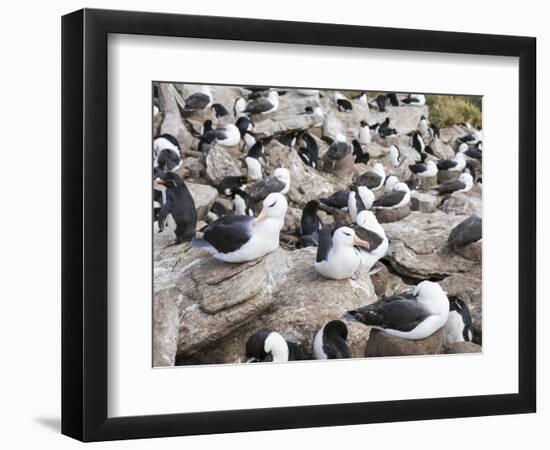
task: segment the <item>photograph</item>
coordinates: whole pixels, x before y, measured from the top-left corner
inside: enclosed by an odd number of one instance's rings
[[[269,86],[236,86],[157,81],[152,83],[153,309],[153,367],[298,361],[399,356],[482,353],[482,96]]]

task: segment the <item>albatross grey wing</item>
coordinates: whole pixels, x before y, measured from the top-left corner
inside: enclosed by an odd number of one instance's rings
[[[448,242],[451,247],[459,247],[478,241],[482,236],[482,220],[478,215],[473,215],[468,218],[457,225],[451,232],[448,239]]]
[[[382,177],[377,173],[372,171],[368,171],[356,178],[355,183],[358,186],[366,186],[371,189],[380,186],[382,181]]]
[[[452,193],[458,190],[464,189],[466,187],[465,183],[464,183],[457,178],[442,184],[438,187],[435,189],[441,194],[443,194]]]
[[[369,243],[369,249],[360,249],[369,253],[377,249],[381,245],[384,240],[384,238],[372,231],[358,226],[354,228],[354,230],[357,236],[361,239]]]
[[[329,252],[332,247],[332,227],[326,226],[320,230],[319,235],[319,244],[318,242],[316,261],[318,263],[327,260]]]
[[[249,240],[252,235],[252,226],[253,217],[249,216],[224,216],[210,224],[204,229],[204,239],[220,253],[230,253],[237,250],[245,244]]]
[[[274,106],[268,98],[264,97],[259,97],[248,104],[245,110],[245,112],[253,114],[257,114],[265,112],[271,110]]]
[[[390,207],[395,205],[402,201],[407,192],[401,191],[392,191],[374,202],[372,207]]]
[[[348,200],[350,192],[349,188],[344,190],[338,191],[330,196],[329,197],[320,199],[319,201],[324,204],[331,207],[340,209],[348,206]]]
[[[432,314],[419,303],[412,294],[401,294],[399,295],[385,298],[373,304],[349,312],[355,319],[367,325],[407,332],[412,330]]]
[[[437,162],[437,166],[439,170],[449,170],[454,168],[457,164],[457,162],[449,159],[445,160],[444,160]]]
[[[185,100],[185,104],[184,111],[191,111],[203,109],[210,103],[211,99],[207,94],[202,93],[198,92],[191,95]]]

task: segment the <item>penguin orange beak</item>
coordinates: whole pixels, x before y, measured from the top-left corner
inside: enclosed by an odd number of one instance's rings
[[[254,219],[253,223],[256,224],[261,221],[267,217],[267,210],[264,208],[263,208],[258,216]]]
[[[369,247],[370,247],[368,242],[360,239],[356,237],[354,237],[354,245],[356,246],[360,246],[369,249]]]
[[[165,186],[165,184],[163,180],[159,178],[156,178],[154,181],[153,185],[156,186],[160,185],[161,186]]]

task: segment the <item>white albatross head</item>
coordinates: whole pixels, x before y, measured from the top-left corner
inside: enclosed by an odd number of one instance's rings
[[[368,242],[362,240],[357,237],[353,229],[346,227],[339,227],[334,233],[332,238],[334,247],[338,247],[343,246],[347,247],[360,246],[368,249],[369,247]]]
[[[410,192],[409,186],[406,183],[402,182],[397,182],[393,187],[393,191],[408,192]]]
[[[263,207],[260,213],[256,219],[254,219],[254,222],[257,223],[267,219],[275,219],[283,221],[288,207],[288,203],[284,195],[277,193],[271,193],[264,199],[263,203]]]
[[[273,362],[284,362],[288,361],[289,353],[288,345],[286,341],[281,334],[274,331],[272,331],[267,337],[264,342],[264,350],[266,354],[271,354]]]

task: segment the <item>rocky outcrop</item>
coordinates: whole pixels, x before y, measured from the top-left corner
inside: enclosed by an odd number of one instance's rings
[[[186,184],[192,196],[194,201],[197,214],[197,220],[203,220],[206,216],[216,199],[218,195],[217,190],[209,185],[192,183],[188,182]]]
[[[290,252],[280,249],[257,262],[241,265],[231,265],[215,262],[209,257],[186,270],[178,276],[183,284],[190,283],[192,295],[182,304],[178,351],[180,364],[201,363],[219,363],[244,361],[244,349],[247,338],[259,328],[272,328],[290,340],[301,344],[308,353],[312,353],[312,343],[316,332],[326,321],[339,318],[347,311],[371,303],[377,299],[367,272],[359,271],[356,278],[341,281],[325,279],[313,268],[316,251],[315,247]],[[351,321],[348,325],[350,334],[348,341],[355,356],[362,356],[368,336],[368,328]]]
[[[175,298],[179,295],[177,289],[169,288],[163,291],[154,297],[153,304],[153,363],[154,367],[171,366],[175,364],[177,349],[179,322],[179,316]]]
[[[395,337],[374,328],[371,332],[366,348],[365,357],[372,357],[399,356],[426,355],[433,355],[441,353],[443,349],[443,330],[441,329],[429,337],[421,340],[408,340]]]
[[[385,224],[384,228],[387,235],[395,245],[395,250],[387,258],[395,271],[407,277],[418,279],[441,279],[454,274],[467,272],[474,266],[474,262],[452,252],[446,245],[449,231],[466,217],[450,214],[446,214],[438,210],[430,214],[414,211],[406,218],[398,222]]]
[[[475,343],[481,343],[481,241],[453,250],[447,248],[447,238],[452,228],[473,213],[482,214],[481,185],[475,185],[470,192],[439,196],[434,189],[436,179],[421,179],[417,190],[412,192],[410,205],[392,210],[373,209],[392,243],[390,253],[379,262],[378,272],[369,275],[360,269],[352,279],[337,281],[325,279],[314,270],[316,248],[296,249],[297,235],[303,208],[308,201],[321,198],[348,187],[355,177],[371,169],[376,162],[381,162],[387,174],[396,174],[402,182],[411,176],[409,165],[419,161],[421,156],[412,146],[410,132],[415,130],[422,115],[429,116],[428,106],[388,106],[386,112],[379,112],[377,107],[352,99],[352,111],[339,111],[334,92],[324,91],[301,94],[289,89],[280,98],[277,112],[252,117],[255,127],[252,133],[259,138],[266,137],[264,174],[270,177],[279,166],[289,169],[291,182],[287,197],[289,204],[278,250],[257,261],[244,264],[230,264],[217,261],[204,251],[191,248],[189,244],[173,245],[173,220],[169,216],[165,232],[154,234],[154,330],[153,355],[155,365],[244,362],[244,343],[255,330],[266,327],[276,330],[289,340],[301,344],[310,358],[314,335],[326,320],[341,319],[344,312],[371,303],[380,297],[408,290],[422,279],[438,280],[445,290],[467,302],[473,317]],[[153,118],[154,133],[169,133],[178,138],[184,161],[178,172],[193,195],[198,217],[197,230],[208,221],[207,213],[216,200],[231,209],[230,199],[220,197],[215,187],[224,176],[247,174],[242,162],[246,153],[241,144],[234,147],[206,146],[199,153],[197,137],[205,120],[212,120],[214,126],[236,122],[232,109],[236,98],[252,93],[245,87],[210,86],[215,102],[224,106],[230,114],[218,119],[210,107],[202,111],[184,112],[185,99],[200,88],[195,85],[165,83],[160,85],[161,112]],[[374,356],[441,353],[440,333],[419,342],[398,340],[356,322],[346,322],[353,357]],[[372,142],[361,148],[370,155],[369,163],[355,163],[351,154],[341,167],[326,167],[324,156],[331,142],[341,132],[349,142],[358,137],[361,120],[379,124],[387,118],[399,134],[385,138],[373,135]],[[306,129],[318,145],[319,163],[315,169],[303,163],[295,146],[282,145],[277,139],[288,132],[298,135]],[[466,134],[458,126],[440,130],[441,139],[425,136],[437,159],[453,158],[457,137]],[[323,206],[318,213],[326,225],[335,222],[351,225],[348,212]],[[259,188],[261,183],[250,183],[244,188],[259,205],[267,194]],[[402,162],[394,168],[389,159],[389,148],[394,144],[399,146]],[[444,351],[465,352],[477,348],[471,344],[454,346]],[[322,112],[306,113],[305,108],[322,107]],[[384,188],[375,192],[376,199],[384,194]],[[480,174],[482,166],[474,161]]]

